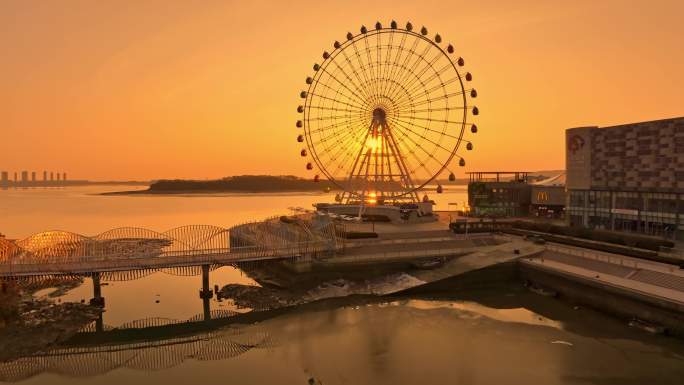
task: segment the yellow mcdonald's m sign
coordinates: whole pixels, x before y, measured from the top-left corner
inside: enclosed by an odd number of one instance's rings
[[[548,191],[538,191],[537,194],[537,201],[540,202],[548,202],[549,200],[549,195]]]

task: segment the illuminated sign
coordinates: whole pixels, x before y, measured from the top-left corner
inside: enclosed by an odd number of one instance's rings
[[[548,202],[549,200],[549,193],[546,191],[538,191],[537,194],[537,201],[542,202]]]
[[[583,137],[577,134],[574,134],[569,138],[568,143],[568,151],[569,151],[574,155],[580,150],[584,147],[585,141]]]

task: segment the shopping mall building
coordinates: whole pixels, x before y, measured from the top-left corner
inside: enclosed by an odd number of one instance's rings
[[[601,229],[634,232],[684,240],[684,117],[606,127],[579,127],[566,130],[566,183],[567,193],[566,219],[570,225]]]

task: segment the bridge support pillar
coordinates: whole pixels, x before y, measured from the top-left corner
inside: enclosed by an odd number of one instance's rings
[[[95,322],[96,332],[100,332],[104,331],[103,314],[101,312],[98,318]]]
[[[202,265],[202,288],[200,291],[200,297],[203,301],[203,306],[204,320],[207,321],[211,320],[210,305],[210,300],[213,296],[213,292],[209,286],[209,277],[210,265]]]
[[[105,303],[105,300],[101,293],[101,287],[100,272],[94,272],[90,275],[93,281],[93,298],[90,300],[90,304],[97,306],[104,307]]]

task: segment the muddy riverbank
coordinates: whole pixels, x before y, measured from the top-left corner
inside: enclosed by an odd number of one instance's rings
[[[104,309],[98,307],[80,303],[58,303],[52,299],[60,296],[70,289],[81,285],[79,280],[69,280],[61,283],[57,283],[49,289],[55,289],[42,298],[35,297],[35,289],[46,289],[45,285],[33,286],[29,288],[4,287],[5,291],[0,299],[0,311],[3,316],[0,325],[0,362],[10,361],[25,356],[47,350],[66,340],[74,335],[82,328],[99,318]]]

